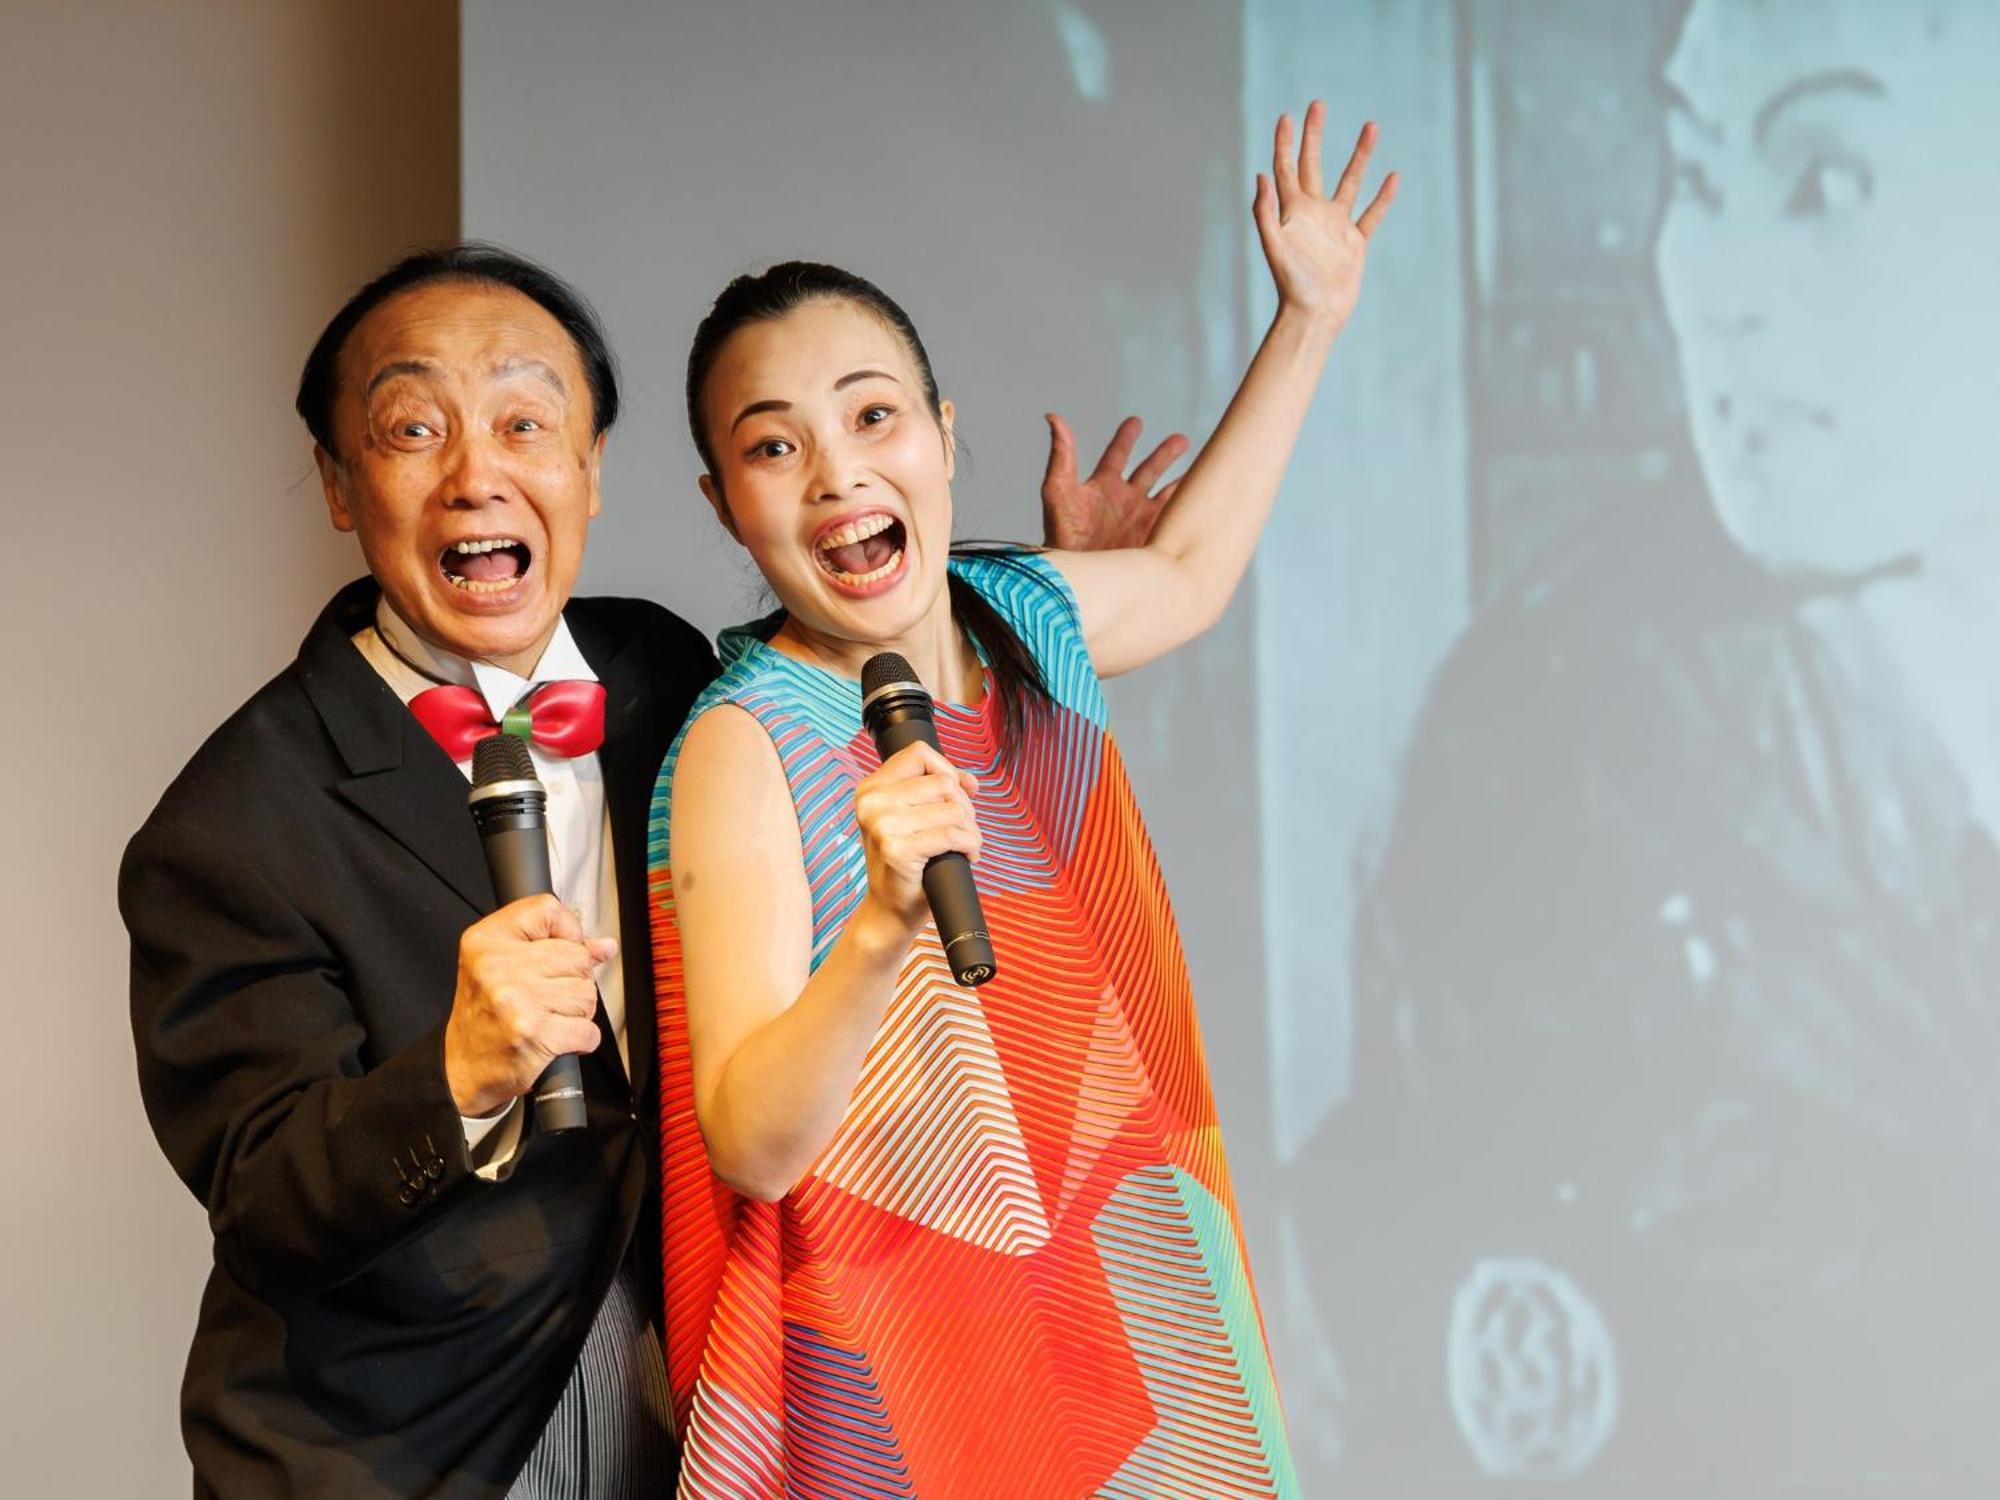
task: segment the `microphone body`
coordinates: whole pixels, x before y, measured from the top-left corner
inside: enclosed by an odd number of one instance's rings
[[[474,756],[474,782],[469,801],[498,901],[503,905],[533,895],[553,892],[546,827],[546,792],[535,773],[524,741],[505,732],[478,743]],[[564,1131],[584,1128],[586,1111],[580,1062],[575,1054],[563,1054],[551,1060],[533,1089],[539,1131]]]
[[[997,974],[997,964],[967,857],[955,850],[931,858],[923,872],[922,884],[956,983],[968,987],[979,986]],[[863,718],[884,761],[918,739],[938,750],[932,699],[899,654],[883,652],[867,661],[863,675]]]

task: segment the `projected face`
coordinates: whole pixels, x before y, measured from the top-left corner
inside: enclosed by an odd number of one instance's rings
[[[2000,7],[1985,1],[1695,0],[1667,70],[1675,186],[1657,247],[1661,288],[1677,331],[1695,440],[1724,521],[1747,549],[1774,565],[1858,569],[1913,551],[1933,565],[1992,531],[1989,511],[2000,428],[1989,409],[2000,320],[1990,228],[2000,177],[1994,147],[2000,100],[1991,75],[2000,42]]]
[[[719,473],[704,479],[704,491],[755,561],[795,624],[830,646],[876,647],[906,637],[942,605],[952,522],[950,404],[945,402],[942,422],[931,413],[914,357],[897,333],[872,312],[842,300],[810,303],[775,321],[751,324],[732,335],[719,354],[703,394],[703,409]]]

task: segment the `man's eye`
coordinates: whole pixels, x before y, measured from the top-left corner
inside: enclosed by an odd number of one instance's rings
[[[753,457],[772,459],[781,458],[788,455],[792,450],[792,446],[787,440],[772,438],[759,443],[751,450]]]
[[[1826,156],[1816,156],[1805,167],[1795,182],[1785,203],[1784,212],[1791,217],[1822,217],[1866,202],[1872,198],[1872,175],[1865,166],[1855,162]]]
[[[412,438],[422,438],[434,435],[433,430],[429,424],[421,421],[407,421],[398,425],[396,431],[401,436]]]
[[[542,425],[538,420],[523,417],[515,420],[510,424],[510,430],[517,432],[530,432],[542,430]]]

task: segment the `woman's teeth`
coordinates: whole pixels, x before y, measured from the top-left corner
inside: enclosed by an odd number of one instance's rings
[[[822,568],[837,580],[850,587],[864,586],[888,578],[901,565],[903,553],[901,525],[893,515],[878,512],[852,520],[820,536],[816,543],[816,557]]]
[[[902,549],[897,548],[882,565],[864,574],[851,574],[839,568],[828,559],[823,559],[827,571],[844,583],[855,586],[866,585],[890,576],[902,562],[903,554]]]
[[[879,534],[895,524],[894,518],[886,514],[877,513],[849,523],[820,538],[817,545],[823,552],[857,543]]]
[[[450,550],[463,555],[470,555],[484,553],[500,548],[521,545],[517,540],[500,538],[499,539],[467,540],[456,543]]]

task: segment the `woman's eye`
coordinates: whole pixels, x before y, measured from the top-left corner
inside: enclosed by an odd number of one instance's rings
[[[792,450],[792,445],[785,440],[772,438],[759,443],[751,450],[753,457],[775,459],[787,456]]]
[[[1794,183],[1784,206],[1784,212],[1791,217],[1820,217],[1864,203],[1872,197],[1872,174],[1861,164],[1832,157],[1816,156],[1806,166]]]
[[[862,425],[876,425],[893,415],[893,408],[885,405],[875,405],[863,410],[859,417]]]

